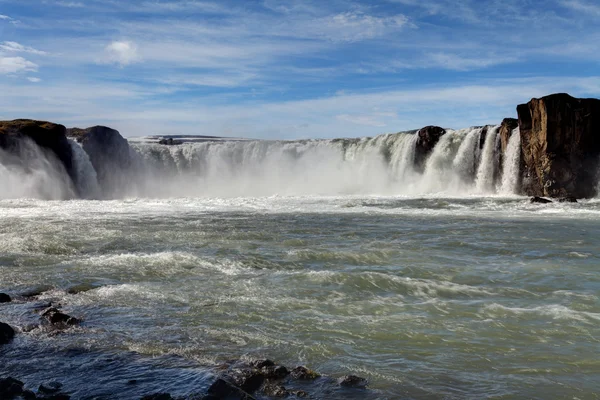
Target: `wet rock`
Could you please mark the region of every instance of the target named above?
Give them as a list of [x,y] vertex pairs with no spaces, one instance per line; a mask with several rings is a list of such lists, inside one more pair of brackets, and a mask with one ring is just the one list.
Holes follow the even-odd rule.
[[261,369],[265,367],[270,367],[275,366],[275,364],[272,360],[266,359],[262,359],[264,360],[256,360],[251,362],[250,365],[256,368]]
[[45,394],[54,394],[60,392],[61,389],[63,385],[59,382],[53,381],[45,383],[44,383],[39,386],[38,391],[39,392]]
[[9,343],[14,337],[15,336],[15,332],[11,326],[7,324],[0,322],[0,345],[3,345]]
[[578,202],[576,198],[571,196],[572,197],[563,197],[558,199],[558,202],[563,203],[565,202],[576,203]]
[[81,322],[79,319],[70,316],[61,312],[55,307],[51,307],[43,311],[41,315],[49,322],[54,325],[68,325],[70,326],[79,324]]
[[505,153],[511,136],[513,132],[518,126],[518,120],[513,118],[505,118],[502,122],[498,134],[500,135],[502,155]]
[[67,291],[68,294],[77,294],[85,292],[96,289],[97,288],[101,286],[93,284],[86,283],[82,283],[82,284],[75,285],[68,288]]
[[286,397],[290,394],[288,390],[283,386],[274,384],[267,384],[263,389],[263,393],[268,396],[275,397]]
[[252,397],[231,383],[222,378],[218,378],[209,388],[207,392],[208,396],[204,399],[221,399],[225,398],[238,399],[251,399]]
[[27,289],[19,295],[26,298],[30,298],[39,296],[44,293],[53,289],[52,286],[44,285],[40,285]]
[[538,203],[543,204],[552,203],[552,200],[547,199],[542,197],[539,197],[535,196],[530,199],[530,203]]
[[7,294],[3,293],[0,293],[0,303],[7,303],[12,301],[11,297]]
[[173,400],[172,396],[168,393],[155,393],[157,394],[153,394],[147,395],[142,397],[141,400]]
[[524,164],[523,179],[523,189],[526,194],[534,196],[589,198],[596,196],[598,177],[598,164],[600,153],[600,99],[580,99],[561,93],[534,99],[517,107],[518,119],[521,138],[521,146]]
[[442,135],[446,134],[446,130],[437,126],[428,126],[419,130],[416,134],[418,136],[415,151],[415,167],[419,170],[423,170],[427,159],[430,154]]
[[71,128],[67,130],[67,135],[80,143],[87,154],[97,174],[98,182],[102,189],[104,194],[110,196],[117,194],[131,184],[129,177],[129,172],[133,161],[131,155],[131,150],[127,140],[123,138],[118,131],[104,126],[95,126],[84,129],[76,128]]
[[55,124],[50,122],[21,119],[10,121],[0,121],[0,148],[4,149],[12,153],[19,154],[20,147],[24,140],[30,139],[42,148],[50,150],[61,162],[72,179],[75,173],[72,161],[72,151],[69,143],[66,137],[66,129],[63,125]]
[[33,391],[29,390],[24,390],[20,395],[23,400],[36,400],[37,398],[36,394]]
[[291,376],[296,379],[303,380],[313,380],[320,377],[320,374],[303,366],[298,366],[291,371]]
[[355,375],[348,375],[339,379],[338,382],[339,385],[344,387],[363,388],[365,388],[368,384],[368,380],[364,378],[359,377]]
[[22,394],[24,390],[24,383],[11,377],[5,378],[0,378],[0,399],[7,400],[14,399]]
[[266,379],[277,380],[282,379],[289,375],[290,371],[284,366],[278,365],[273,365],[275,366],[270,366],[262,368],[261,371],[265,377]]

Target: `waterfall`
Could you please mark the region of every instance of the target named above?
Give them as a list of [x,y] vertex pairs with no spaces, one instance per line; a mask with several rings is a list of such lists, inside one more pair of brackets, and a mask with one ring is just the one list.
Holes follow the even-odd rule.
[[398,138],[395,142],[392,148],[392,156],[390,162],[393,172],[393,176],[401,182],[408,180],[414,176],[414,163],[416,151],[416,144],[419,136],[416,134],[399,134]]
[[460,180],[457,176],[454,166],[454,161],[464,139],[473,130],[469,129],[454,131],[450,131],[443,135],[433,150],[426,163],[425,170],[419,186],[419,192],[424,193],[437,193],[450,191],[460,193],[464,188],[459,184]]
[[51,151],[40,147],[29,138],[22,138],[15,147],[8,151],[0,148],[0,199],[29,198],[34,198],[48,200],[62,200],[76,197],[72,183],[63,165]]
[[465,182],[469,182],[472,181],[476,166],[476,160],[477,150],[483,128],[475,128],[468,133],[458,149],[456,157],[453,162],[453,168],[456,172],[459,178]]
[[496,140],[500,126],[496,126],[489,130],[488,130],[481,158],[477,172],[475,185],[478,193],[489,193],[493,190],[494,182],[494,173],[495,161],[494,163],[495,156],[494,152],[495,148]]
[[96,172],[90,160],[88,155],[84,150],[79,143],[71,139],[68,139],[72,152],[73,166],[75,173],[74,182],[80,197],[86,199],[95,199],[100,197],[101,193],[97,178]]
[[517,193],[519,177],[521,149],[520,136],[519,127],[513,130],[507,146],[503,164],[503,172],[501,185],[499,193],[508,195]]

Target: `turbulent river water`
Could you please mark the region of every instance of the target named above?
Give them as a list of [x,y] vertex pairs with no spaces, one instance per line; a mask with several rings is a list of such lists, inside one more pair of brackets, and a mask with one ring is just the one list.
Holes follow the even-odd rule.
[[[0,204],[0,288],[13,292],[42,284],[54,288],[40,299],[58,299],[69,314],[84,318],[82,326],[59,335],[37,328],[19,335],[14,343],[1,349],[0,371],[33,383],[46,379],[60,379],[76,398],[116,398],[137,398],[153,389],[184,395],[207,386],[213,365],[232,357],[268,357],[288,365],[305,364],[331,377],[354,373],[369,379],[371,389],[354,398],[409,399],[553,398],[594,399],[600,392],[600,275],[598,271],[600,240],[600,202],[592,200],[574,204],[532,205],[523,197],[450,197],[308,196],[300,197],[225,198],[153,200],[73,201],[3,200]],[[22,328],[34,324],[29,302],[2,305],[2,320]],[[67,294],[66,288],[85,282],[99,287],[81,294]],[[317,393],[314,398],[348,398],[342,395]],[[127,385],[128,379],[142,379],[143,387]]]
[[[16,327],[19,333],[11,344],[0,347],[0,375],[15,376],[31,387],[48,380],[59,380],[74,399],[135,399],[158,390],[181,396],[206,392],[224,360],[269,358],[288,366],[305,365],[332,379],[351,373],[369,379],[369,390],[346,390],[320,383],[306,388],[314,399],[596,399],[600,398],[600,200],[593,199],[572,203],[530,204],[527,197],[518,196],[520,144],[519,131],[513,133],[501,158],[498,127],[455,130],[444,135],[421,167],[415,164],[416,135],[406,133],[361,139],[285,142],[236,141],[189,143],[174,147],[134,141],[131,152],[139,169],[120,177],[108,196],[105,169],[102,183],[83,148],[71,141],[76,176],[71,180],[53,157],[29,142],[18,159],[0,150],[0,291],[11,294],[17,300],[0,306],[0,320]],[[82,324],[59,333],[40,324],[39,308],[48,302],[60,303],[66,313],[83,319]],[[32,302],[17,295],[40,286],[44,292]],[[69,289],[82,284],[91,290],[71,294]]]

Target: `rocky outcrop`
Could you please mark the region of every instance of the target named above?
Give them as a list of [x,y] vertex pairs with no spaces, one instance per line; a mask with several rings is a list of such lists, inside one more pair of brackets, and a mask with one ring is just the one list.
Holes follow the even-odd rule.
[[518,120],[513,118],[505,118],[502,122],[499,131],[500,138],[501,144],[501,150],[502,154],[505,154],[508,144],[510,138],[514,129],[518,128]]
[[3,345],[8,343],[14,338],[15,334],[14,330],[13,329],[10,325],[0,322],[0,345]]
[[120,134],[117,130],[102,126],[96,126],[85,129],[75,128],[67,129],[67,136],[72,138],[82,145],[90,160],[97,174],[98,182],[102,189],[105,196],[109,197],[118,192],[128,184],[127,175],[130,169],[132,163],[130,149],[128,142]]
[[538,99],[532,99],[528,104],[522,104],[517,107],[518,121],[521,137],[522,154],[524,163],[523,180],[523,190],[527,195],[536,196],[588,198],[596,195],[598,178],[598,163],[600,155],[600,99],[577,99],[565,94],[554,94]]
[[0,303],[7,303],[12,301],[11,297],[7,294],[3,293],[0,293]]
[[415,168],[422,171],[424,169],[427,158],[430,154],[442,135],[446,134],[446,130],[437,126],[427,126],[417,131],[418,138],[416,143],[415,156]]
[[42,148],[50,150],[60,161],[71,177],[73,177],[72,152],[68,141],[66,137],[66,128],[62,125],[44,121],[39,121],[24,119],[18,119],[10,121],[0,121],[0,148],[13,152],[18,152],[21,142],[24,138],[28,138]]

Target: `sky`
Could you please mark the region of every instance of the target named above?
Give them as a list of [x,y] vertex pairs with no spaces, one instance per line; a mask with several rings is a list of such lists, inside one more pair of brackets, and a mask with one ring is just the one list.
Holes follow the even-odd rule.
[[516,117],[515,105],[550,93],[567,92],[576,97],[600,97],[600,0],[383,0],[377,1],[291,0],[0,0],[0,119],[30,118],[48,120],[70,126],[109,125],[128,137],[161,134],[190,134],[272,139],[320,138],[369,136],[436,125],[455,129],[500,122],[504,117]]

